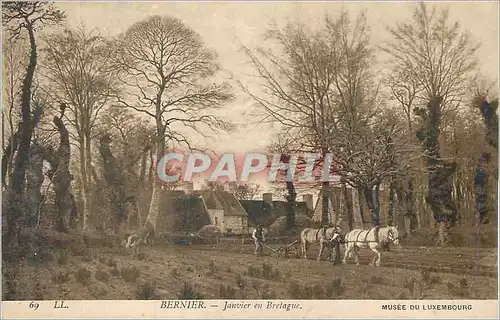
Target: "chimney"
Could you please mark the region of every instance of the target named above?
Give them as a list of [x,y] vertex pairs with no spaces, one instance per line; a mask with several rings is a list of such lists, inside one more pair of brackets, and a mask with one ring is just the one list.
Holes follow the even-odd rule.
[[186,193],[186,194],[190,195],[193,194],[194,189],[194,185],[192,181],[187,181],[189,182],[184,182],[183,188]]
[[263,199],[263,201],[268,202],[270,204],[272,204],[272,193],[263,193],[262,197]]
[[236,182],[232,181],[229,181],[228,184],[228,192],[231,193],[235,193],[237,188],[237,186]]
[[313,210],[314,209],[313,206],[314,206],[313,201],[313,195],[311,194],[307,194],[303,195],[303,202],[305,202],[309,210]]

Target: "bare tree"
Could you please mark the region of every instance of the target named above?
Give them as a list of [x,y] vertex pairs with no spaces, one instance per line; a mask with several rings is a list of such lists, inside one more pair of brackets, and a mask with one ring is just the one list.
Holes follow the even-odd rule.
[[[422,86],[419,86],[416,80],[408,75],[406,71],[395,68],[390,70],[391,74],[388,78],[387,84],[390,90],[390,96],[400,108],[396,110],[398,114],[402,114],[406,120],[407,125],[408,143],[412,143],[415,138],[414,125],[414,114],[413,110],[418,99],[417,95],[423,90]],[[410,164],[407,169],[392,177],[389,184],[390,202],[389,214],[391,219],[394,219],[395,201],[394,196],[397,195],[398,203],[404,207],[404,221],[407,234],[411,234],[411,231],[421,227],[421,214],[424,212],[415,212],[414,207],[414,189],[415,181],[414,177],[416,169]]]
[[[331,152],[335,155],[332,160],[343,180],[358,188],[362,188],[368,204],[371,208],[374,223],[378,225],[378,195],[374,200],[371,191],[382,183],[383,179],[401,166],[396,155],[403,144],[399,143],[399,127],[393,126],[383,131],[382,118],[376,116],[382,112],[382,101],[379,96],[372,69],[374,52],[370,44],[370,37],[365,15],[361,13],[354,22],[350,20],[347,12],[343,12],[336,20],[326,16],[324,27],[314,32],[310,31],[299,23],[289,23],[283,31],[274,26],[268,34],[269,38],[281,45],[281,52],[274,52],[260,48],[254,52],[245,48],[263,84],[265,95],[258,96],[244,88],[265,111],[268,118],[280,124],[292,139],[294,146],[287,148],[287,152],[309,152],[322,154],[324,162],[325,155]],[[322,182],[323,204],[323,223],[328,223],[328,182]],[[391,148],[391,154],[386,153]]]
[[92,178],[92,162],[91,141],[95,134],[96,122],[109,100],[117,81],[116,73],[112,70],[110,44],[95,30],[88,31],[83,26],[76,30],[66,29],[61,32],[48,34],[44,38],[44,59],[42,63],[43,76],[49,83],[43,88],[44,92],[55,101],[65,102],[68,107],[66,117],[73,140],[77,142],[80,160],[80,184],[82,188],[83,208],[83,228],[88,229],[92,210],[90,193]]
[[[320,153],[323,157],[318,161],[323,161],[325,156],[329,151],[329,146],[327,141],[335,121],[330,115],[336,106],[335,101],[331,99],[331,92],[336,71],[337,61],[331,43],[327,42],[324,32],[312,32],[299,22],[289,22],[284,29],[280,29],[277,25],[273,25],[266,34],[266,39],[279,45],[280,50],[276,52],[263,48],[251,49],[243,47],[256,71],[261,81],[263,94],[255,94],[242,85],[243,90],[253,98],[260,109],[264,111],[264,120],[276,123],[281,126],[294,145],[283,145],[283,141],[279,141],[281,151],[273,150],[288,155],[300,152],[307,152]],[[328,182],[324,182],[322,188],[324,202],[322,219],[324,224],[328,223]],[[290,197],[294,197],[295,192],[291,185],[287,185]]]
[[[498,152],[498,118],[497,114],[498,106],[498,97],[492,99],[488,101],[488,90],[479,86],[474,89],[474,95],[471,104],[473,109],[480,111],[485,127],[484,131],[485,138],[479,156],[478,162],[474,174],[474,182],[476,197],[476,205],[478,212],[477,227],[484,223],[489,223],[490,211],[495,210],[489,206],[487,201],[489,193],[494,193],[488,190],[488,180],[498,180],[498,168],[494,165],[499,161],[494,161]],[[492,175],[495,179],[491,179]]]
[[247,183],[247,184],[243,183],[239,183],[236,187],[235,192],[235,196],[239,199],[248,200],[252,200],[259,194],[261,190],[260,185],[256,184]]
[[205,184],[205,188],[208,190],[213,191],[224,191],[224,184],[218,181],[207,181]]
[[455,163],[445,163],[441,157],[439,141],[443,116],[460,105],[468,89],[469,79],[476,66],[475,54],[478,48],[472,41],[468,33],[461,32],[459,23],[450,23],[448,10],[443,10],[438,13],[435,8],[429,10],[425,4],[421,3],[415,8],[412,20],[387,28],[394,40],[384,45],[383,49],[392,57],[390,63],[395,66],[416,84],[422,90],[417,96],[420,103],[426,107],[416,109],[422,125],[417,136],[422,142],[427,158],[427,164],[429,176],[429,184],[427,201],[433,210],[436,222],[440,223],[440,242],[444,245],[448,228],[454,224],[457,214],[455,205],[452,200],[450,183],[455,169]]
[[[228,91],[229,87],[225,84],[215,84],[211,79],[217,72],[216,54],[205,47],[199,35],[178,19],[166,16],[152,16],[133,25],[116,40],[116,64],[123,73],[120,77],[124,89],[117,98],[120,104],[141,113],[154,121],[156,130],[154,140],[156,144],[156,157],[158,161],[165,153],[165,139],[178,143],[190,144],[182,129],[190,129],[203,134],[203,127],[214,130],[227,128],[227,124],[212,112],[222,107],[223,103],[233,97]],[[155,228],[159,209],[159,197],[157,185],[155,182],[147,222]]]
[[29,155],[29,151],[33,130],[33,122],[30,105],[32,96],[31,92],[37,61],[37,50],[35,34],[35,30],[52,23],[60,23],[65,17],[64,13],[57,9],[51,4],[47,2],[30,2],[19,1],[15,2],[2,2],[2,21],[4,28],[10,38],[17,38],[21,33],[26,32],[28,36],[30,45],[29,61],[26,70],[22,85],[21,98],[21,122],[18,129],[19,135],[19,142],[18,153],[15,161],[12,180],[12,189],[13,201],[10,200],[11,206],[8,210],[8,220],[9,236],[14,236],[13,230],[15,230],[18,218],[22,216],[22,205],[24,196],[25,174]]
[[3,50],[3,91],[2,126],[2,149],[5,150],[5,137],[9,135],[12,139],[15,130],[14,123],[19,120],[19,116],[18,112],[15,112],[15,106],[19,101],[18,93],[21,88],[23,72],[25,71],[27,61],[24,58],[29,50],[29,44],[26,37],[21,36],[16,38],[3,37],[2,52]]

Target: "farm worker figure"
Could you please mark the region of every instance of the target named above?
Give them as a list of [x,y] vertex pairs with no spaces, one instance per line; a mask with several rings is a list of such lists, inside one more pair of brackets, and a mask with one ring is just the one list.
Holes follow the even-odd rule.
[[257,256],[262,255],[263,243],[265,243],[265,234],[263,230],[261,225],[259,224],[254,230],[252,234],[252,237],[254,241],[255,245],[255,249],[254,254]]
[[344,240],[341,233],[340,228],[336,227],[335,228],[333,234],[330,240],[332,246],[332,250],[331,254],[332,254],[331,259],[334,265],[340,262],[340,245]]

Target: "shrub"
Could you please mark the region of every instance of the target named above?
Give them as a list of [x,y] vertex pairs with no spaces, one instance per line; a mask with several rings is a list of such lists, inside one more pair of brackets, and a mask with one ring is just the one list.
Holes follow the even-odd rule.
[[109,274],[105,271],[103,270],[99,270],[95,272],[95,278],[98,280],[105,282],[109,280]]
[[194,299],[192,300],[202,299],[202,297],[200,293],[196,290],[195,286],[187,282],[184,282],[183,288],[179,294],[178,293],[178,298],[181,300],[187,300]]
[[69,273],[64,271],[57,271],[52,277],[52,281],[57,284],[61,284],[66,282],[69,281]]
[[114,267],[109,269],[109,274],[113,276],[117,277],[121,274],[120,273],[119,269],[115,266]]
[[140,275],[140,270],[136,267],[134,266],[129,268],[125,267],[120,270],[121,276],[125,281],[130,282],[135,282]]
[[153,300],[157,288],[157,284],[154,282],[148,281],[144,281],[146,282],[142,282],[137,286],[136,291],[136,299],[141,300]]
[[69,256],[68,251],[64,250],[60,252],[59,252],[56,257],[57,257],[57,261],[59,265],[63,265],[67,264],[68,260],[69,260]]
[[218,289],[218,295],[217,295],[219,299],[234,299],[236,296],[236,289],[228,285],[229,286],[225,286],[222,284],[221,283]]
[[79,268],[75,273],[75,277],[77,281],[84,284],[88,283],[89,280],[91,276],[91,271],[90,271],[85,268]]

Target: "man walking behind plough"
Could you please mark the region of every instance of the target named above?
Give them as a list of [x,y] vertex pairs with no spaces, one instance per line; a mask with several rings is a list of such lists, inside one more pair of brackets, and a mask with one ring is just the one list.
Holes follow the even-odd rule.
[[255,244],[255,248],[254,255],[258,256],[262,255],[263,245],[265,242],[265,233],[262,227],[263,226],[259,224],[254,230],[252,234],[252,238],[253,238]]

